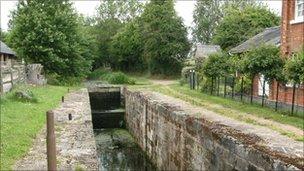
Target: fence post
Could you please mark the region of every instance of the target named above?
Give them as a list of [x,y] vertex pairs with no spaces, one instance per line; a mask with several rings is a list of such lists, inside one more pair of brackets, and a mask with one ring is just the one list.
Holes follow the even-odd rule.
[[264,76],[263,84],[263,88],[262,99],[262,107],[264,107],[265,91],[265,85],[266,81]]
[[294,82],[293,86],[293,90],[292,99],[292,106],[291,115],[295,114],[294,113],[294,109],[295,95],[296,85]]
[[212,80],[211,87],[211,95],[213,95],[213,87],[214,77],[212,77],[212,78],[211,82]]
[[251,80],[251,90],[250,94],[251,92],[250,97],[251,95],[250,100],[251,105],[253,102],[253,94],[254,80],[254,75]]
[[219,96],[220,92],[220,75],[218,78],[217,92],[217,96]]
[[275,111],[277,111],[278,107],[278,102],[279,88],[279,83],[277,80],[276,93],[276,98],[275,107]]
[[242,75],[241,80],[241,101],[243,101],[243,92],[244,94],[243,86],[244,80]]
[[56,143],[55,136],[54,119],[54,115],[53,111],[47,111],[47,146],[47,156],[48,170],[52,171],[56,171]]
[[225,75],[224,80],[224,97],[226,97],[226,87],[227,81],[227,77]]
[[232,80],[232,96],[231,94],[232,100],[234,98],[234,94],[235,82],[235,77],[233,75]]
[[13,81],[14,81],[13,76],[13,69],[10,69],[10,74],[12,89],[14,84]]
[[189,86],[191,90],[192,88],[192,70],[190,70],[189,73]]
[[196,75],[196,85],[198,91],[199,89],[199,77],[197,73]]
[[195,90],[196,80],[196,76],[195,78],[196,74],[194,69],[193,72],[193,78],[192,89]]

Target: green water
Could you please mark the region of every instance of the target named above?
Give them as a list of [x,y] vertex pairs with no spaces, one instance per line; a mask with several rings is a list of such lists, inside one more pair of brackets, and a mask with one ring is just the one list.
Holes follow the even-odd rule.
[[152,171],[157,170],[155,166],[151,163],[144,153],[135,142],[133,138],[126,129],[113,128],[115,129],[94,129],[95,138],[100,164],[100,171],[115,170],[127,170]]

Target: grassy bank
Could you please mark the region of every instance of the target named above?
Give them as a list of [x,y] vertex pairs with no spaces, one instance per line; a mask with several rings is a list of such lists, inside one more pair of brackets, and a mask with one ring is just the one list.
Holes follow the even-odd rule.
[[11,92],[1,97],[1,155],[0,170],[6,170],[11,169],[15,161],[24,155],[28,151],[32,144],[33,140],[36,136],[38,132],[42,129],[45,124],[45,112],[50,109],[54,108],[59,105],[60,100],[63,95],[67,93],[68,87],[55,86],[49,86],[38,87],[28,87],[28,89],[33,92],[38,101],[34,103],[28,102],[22,102],[18,101],[13,97],[14,91]]

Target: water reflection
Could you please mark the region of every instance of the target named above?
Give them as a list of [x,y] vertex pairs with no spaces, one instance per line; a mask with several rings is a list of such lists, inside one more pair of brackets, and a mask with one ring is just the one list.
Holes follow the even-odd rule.
[[95,137],[100,163],[100,170],[104,171],[107,170],[141,170],[152,171],[157,170],[134,141],[132,136],[126,131],[128,130],[115,128],[116,129],[102,129],[94,130]]

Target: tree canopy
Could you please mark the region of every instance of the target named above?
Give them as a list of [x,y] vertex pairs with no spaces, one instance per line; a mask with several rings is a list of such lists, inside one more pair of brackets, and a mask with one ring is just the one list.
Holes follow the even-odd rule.
[[304,83],[304,50],[301,51],[293,56],[293,57],[288,60],[287,60],[286,64],[284,68],[284,72],[289,80],[295,83]]
[[141,17],[142,25],[143,29],[144,49],[144,59],[147,61],[149,70],[152,74],[159,74],[170,75],[179,73],[183,61],[186,57],[188,52],[190,49],[190,44],[187,38],[187,32],[186,28],[183,24],[182,19],[178,17],[174,9],[174,4],[172,0],[164,1],[159,1],[155,0],[146,5],[146,7]]
[[15,49],[18,54],[18,56],[23,58],[28,62],[39,63],[43,64],[46,71],[51,73],[55,73],[61,76],[82,77],[90,70],[91,62],[90,57],[85,55],[86,45],[82,43],[85,38],[80,33],[80,27],[77,14],[72,7],[72,4],[67,0],[23,0],[19,2],[16,10],[12,12],[12,18],[9,25],[10,33],[8,39],[10,45]]
[[273,79],[279,80],[280,81],[284,81],[284,78],[282,74],[283,69],[284,65],[284,60],[280,57],[280,53],[279,48],[275,47],[276,46],[265,45],[261,45],[261,46],[254,49],[244,54],[241,61],[242,65],[242,72],[252,77],[256,75],[260,74],[264,75],[265,79],[269,81]]
[[228,6],[225,10],[225,14],[222,20],[216,28],[215,31],[212,42],[219,45],[226,50],[232,48],[236,46],[242,42],[250,38],[260,32],[264,29],[269,27],[276,26],[280,24],[280,18],[266,7],[262,5],[256,5],[249,4],[251,5],[245,5],[240,8],[236,8],[232,5],[233,6]]
[[202,69],[202,73],[206,76],[210,78],[215,77],[226,76],[229,72],[230,68],[229,57],[228,55],[222,52],[220,53],[211,54],[208,58],[207,58],[203,64]]

